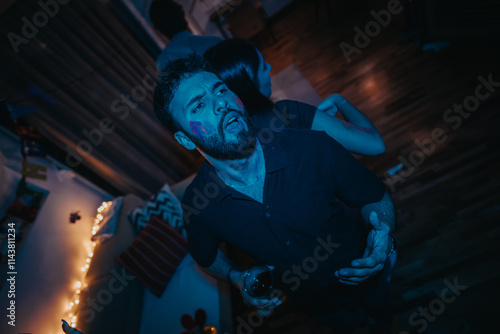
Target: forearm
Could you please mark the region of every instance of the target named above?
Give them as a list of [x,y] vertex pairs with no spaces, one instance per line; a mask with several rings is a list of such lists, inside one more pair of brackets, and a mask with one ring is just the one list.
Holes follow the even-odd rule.
[[241,276],[242,272],[223,252],[219,249],[216,257],[213,263],[208,267],[204,267],[205,270],[214,276],[222,279],[226,280],[229,272],[230,274],[229,278],[232,284],[238,285],[240,276]]
[[362,217],[366,224],[369,224],[370,222],[369,218],[370,212],[374,211],[377,214],[379,221],[389,227],[389,232],[394,232],[396,225],[396,214],[393,202],[389,194],[386,191],[383,198],[378,202],[368,204],[364,206],[361,210]]
[[[355,153],[371,156],[380,154],[385,151],[385,146],[382,137],[372,122],[358,109],[339,94],[333,94],[318,105],[311,129],[319,131],[324,131],[339,142],[348,150]],[[344,120],[335,117],[336,111],[340,111]]]
[[365,129],[378,132],[373,123],[357,108],[348,101],[346,99],[345,102],[339,105],[339,111],[342,115],[346,121],[354,125],[365,128]]

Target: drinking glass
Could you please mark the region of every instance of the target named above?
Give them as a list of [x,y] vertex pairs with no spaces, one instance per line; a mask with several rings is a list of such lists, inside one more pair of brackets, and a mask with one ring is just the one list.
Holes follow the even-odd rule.
[[273,275],[272,270],[268,267],[263,265],[259,265],[250,268],[245,271],[242,284],[242,289],[244,289],[246,293],[252,297],[257,298],[265,298],[269,296],[273,288]]

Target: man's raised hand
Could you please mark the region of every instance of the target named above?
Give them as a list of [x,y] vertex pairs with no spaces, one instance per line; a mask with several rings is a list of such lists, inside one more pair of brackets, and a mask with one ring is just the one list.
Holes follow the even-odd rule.
[[374,211],[370,212],[369,220],[372,227],[368,235],[366,247],[362,258],[356,259],[351,262],[352,268],[344,268],[335,272],[335,276],[339,278],[339,282],[348,285],[358,285],[365,280],[381,271],[387,258],[388,253],[392,246],[389,234],[390,230],[389,226],[381,222],[380,221],[377,214]]

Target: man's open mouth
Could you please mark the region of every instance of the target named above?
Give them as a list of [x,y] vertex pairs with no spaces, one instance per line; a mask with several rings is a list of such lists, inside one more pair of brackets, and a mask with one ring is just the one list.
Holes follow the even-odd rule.
[[238,130],[241,126],[242,124],[241,119],[239,114],[233,111],[230,111],[224,120],[223,127],[226,131],[231,132]]

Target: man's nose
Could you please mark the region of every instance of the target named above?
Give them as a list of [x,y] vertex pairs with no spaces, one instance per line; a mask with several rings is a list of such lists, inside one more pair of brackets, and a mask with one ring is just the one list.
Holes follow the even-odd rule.
[[216,114],[218,114],[224,111],[228,108],[228,102],[223,99],[218,99],[216,102],[215,108]]

